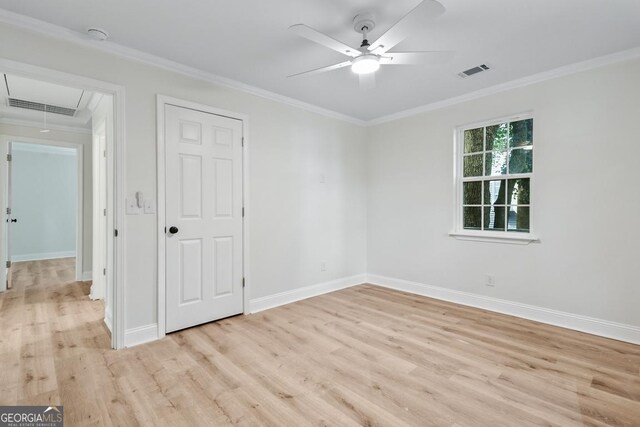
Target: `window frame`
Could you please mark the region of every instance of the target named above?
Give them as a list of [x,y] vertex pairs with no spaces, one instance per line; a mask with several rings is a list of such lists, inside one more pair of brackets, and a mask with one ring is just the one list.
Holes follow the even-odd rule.
[[[536,122],[533,112],[521,113],[459,126],[454,129],[454,226],[449,235],[460,240],[467,240],[489,242],[519,244],[528,244],[532,242],[539,242],[538,236],[534,233],[535,207],[537,197],[533,197],[535,184],[536,141],[537,129]],[[533,149],[534,153],[532,172],[528,173],[484,176],[485,165],[484,156],[482,164],[483,174],[479,176],[469,177],[464,177],[463,168],[465,155],[464,150],[464,132],[468,130],[528,119],[533,119],[533,132],[534,136]],[[530,191],[529,210],[529,232],[478,230],[471,230],[463,228],[463,183],[471,181],[487,181],[515,179],[518,178],[529,178]],[[484,224],[484,205],[481,205],[482,224]],[[486,154],[486,146],[483,146],[483,150],[477,154]]]

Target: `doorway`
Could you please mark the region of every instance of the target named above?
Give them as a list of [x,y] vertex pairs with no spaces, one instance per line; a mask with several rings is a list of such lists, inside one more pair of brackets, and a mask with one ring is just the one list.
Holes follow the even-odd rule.
[[[66,214],[55,220],[55,203],[61,200],[62,196],[48,198],[43,217],[48,226],[46,233],[27,225],[33,209],[21,217],[9,215],[0,225],[0,259],[12,262],[40,262],[19,270],[23,273],[22,283],[35,283],[53,275],[64,282],[69,280],[82,286],[73,286],[74,291],[66,293],[87,300],[102,300],[98,306],[104,307],[100,321],[109,332],[112,348],[122,348],[124,344],[124,306],[122,284],[122,243],[116,239],[118,224],[123,224],[122,203],[116,203],[121,196],[123,183],[117,165],[122,163],[124,89],[118,86],[64,73],[0,59],[0,75],[4,79],[0,94],[7,98],[7,108],[0,109],[0,153],[10,161],[0,163],[0,208],[5,211],[16,192],[9,192],[9,163],[16,159],[16,148],[22,152],[25,146],[34,147],[48,146],[48,150],[66,151],[66,155],[73,155],[80,166],[76,170],[76,186],[81,188],[73,193],[82,198],[74,203],[76,215]],[[35,235],[48,237],[63,249],[59,251],[41,252],[49,255],[29,260],[16,252],[12,232],[18,223]],[[0,267],[0,292],[7,287],[7,271]],[[66,141],[60,135],[72,135],[83,140],[80,144]],[[69,233],[67,222],[74,216],[77,230]],[[76,242],[72,250],[66,250],[70,234]],[[37,199],[34,193],[22,198],[28,204]],[[101,139],[98,163],[94,144]],[[99,215],[104,221],[96,229],[94,218]],[[70,267],[66,255],[74,255],[76,262]],[[93,192],[101,194],[100,203],[94,204]],[[97,165],[101,179],[94,179]],[[101,137],[93,137],[97,131],[101,132]],[[96,241],[101,246],[99,252],[95,246]],[[59,296],[63,291],[54,291],[54,295]],[[98,118],[100,110],[106,114]],[[99,282],[99,286],[93,286],[93,281]]]
[[76,281],[83,281],[85,263],[84,250],[83,240],[84,228],[83,214],[84,210],[83,173],[83,146],[79,144],[22,137],[6,141],[7,152],[5,197],[7,201],[6,237],[6,280],[0,279],[0,284],[6,284],[6,288],[11,288],[13,277],[13,265],[17,262],[26,262],[46,260],[66,259],[73,272]]

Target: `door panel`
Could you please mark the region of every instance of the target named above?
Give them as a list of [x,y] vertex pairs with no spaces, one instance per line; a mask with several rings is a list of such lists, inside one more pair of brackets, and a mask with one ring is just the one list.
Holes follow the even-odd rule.
[[214,192],[214,214],[217,218],[224,217],[231,217],[233,214],[233,193],[234,189],[233,182],[233,161],[229,159],[220,159],[216,158],[213,162],[214,170],[214,181],[215,185]]
[[[243,312],[242,263],[242,122],[238,120],[165,104],[166,196],[166,331],[170,332],[237,314]],[[178,231],[174,235],[169,231],[170,227],[177,227]]]
[[[13,219],[11,214],[9,214],[7,220],[6,235],[6,239],[5,243],[6,247],[6,260],[8,261],[6,271],[6,289],[12,289],[11,245],[11,238]],[[7,161],[7,206],[13,211],[12,192],[12,161]],[[12,154],[12,143],[8,141],[8,158],[11,158]]]
[[[107,138],[108,126],[106,118],[95,116],[93,126],[92,170],[93,178],[92,186],[93,198],[93,212],[92,259],[92,282],[90,294],[91,299],[105,299],[105,318],[111,319],[109,311],[110,305],[110,295],[107,291],[107,267],[108,263],[107,238],[108,234],[107,215],[108,204],[107,199]],[[112,325],[109,319],[106,324]]]
[[233,292],[233,272],[234,268],[233,261],[233,237],[219,237],[214,239],[214,256],[213,260],[215,276],[214,279],[214,296],[216,297],[226,295]]
[[179,241],[180,249],[180,306],[196,302],[202,301],[203,291],[202,262],[202,239],[185,240]]
[[202,160],[201,156],[185,155],[180,155],[181,176],[179,177],[181,186],[180,191],[181,219],[194,218],[202,218]]

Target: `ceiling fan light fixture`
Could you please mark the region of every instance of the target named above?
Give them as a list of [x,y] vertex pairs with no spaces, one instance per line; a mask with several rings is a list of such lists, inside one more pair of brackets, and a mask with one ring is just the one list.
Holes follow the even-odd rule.
[[355,58],[352,62],[351,69],[354,73],[359,74],[369,74],[377,71],[380,67],[380,57],[376,55],[370,54],[365,54]]

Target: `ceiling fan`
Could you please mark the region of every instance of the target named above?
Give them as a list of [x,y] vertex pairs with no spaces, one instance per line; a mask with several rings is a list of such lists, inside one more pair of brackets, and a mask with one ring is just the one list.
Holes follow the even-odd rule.
[[322,73],[350,66],[352,71],[360,76],[360,84],[362,88],[367,88],[375,84],[374,73],[383,65],[434,64],[445,62],[453,56],[452,51],[388,52],[408,36],[411,31],[427,21],[437,18],[445,12],[444,6],[436,0],[423,0],[373,43],[369,43],[366,35],[375,28],[375,22],[371,13],[359,14],[353,19],[355,31],[362,34],[363,39],[360,47],[356,49],[310,27],[303,24],[294,25],[288,28],[298,35],[350,57],[347,61],[287,76],[292,77]]

